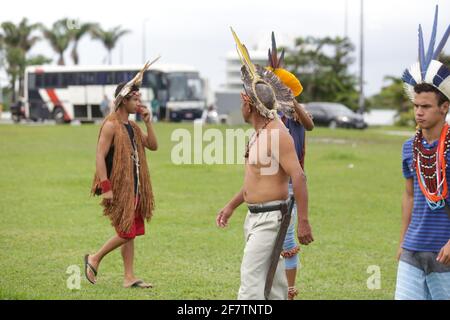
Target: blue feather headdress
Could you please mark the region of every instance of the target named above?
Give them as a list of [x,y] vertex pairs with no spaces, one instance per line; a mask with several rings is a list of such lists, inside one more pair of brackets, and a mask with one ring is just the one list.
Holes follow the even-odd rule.
[[449,37],[450,33],[450,24],[447,28],[442,39],[435,50],[438,16],[438,6],[436,6],[432,33],[427,51],[425,52],[422,27],[419,25],[418,35],[419,41],[419,61],[404,71],[402,78],[405,85],[405,90],[410,99],[414,100],[414,85],[422,83],[427,83],[432,85],[442,92],[446,97],[450,99],[450,72],[449,68],[437,60]]

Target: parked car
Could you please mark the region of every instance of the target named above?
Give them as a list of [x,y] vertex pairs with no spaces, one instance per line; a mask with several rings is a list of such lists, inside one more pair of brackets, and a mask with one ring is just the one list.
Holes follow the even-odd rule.
[[368,124],[364,120],[363,116],[354,112],[350,109],[344,105],[339,103],[321,102],[313,102],[305,104],[306,109],[313,117],[315,125],[322,126],[327,126],[331,128],[350,128],[363,129],[367,128]]

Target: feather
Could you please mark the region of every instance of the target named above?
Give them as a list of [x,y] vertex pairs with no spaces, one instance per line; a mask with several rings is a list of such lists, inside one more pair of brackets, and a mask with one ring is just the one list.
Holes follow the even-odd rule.
[[450,77],[447,77],[446,79],[442,81],[438,87],[438,88],[450,101]]
[[438,7],[436,4],[435,14],[434,19],[432,32],[428,48],[426,55],[425,61],[426,65],[425,66],[425,70],[427,70],[431,62],[434,51],[434,45],[435,47],[437,29],[438,17]]
[[276,43],[274,32],[272,31],[271,37],[272,51],[272,66],[273,68],[277,68],[278,53]]
[[429,66],[428,66],[426,75],[424,79],[424,82],[438,86],[434,82],[435,77],[439,71],[442,65],[443,64],[438,61],[434,60],[432,60]]
[[440,80],[438,84],[436,81],[439,81],[435,78],[434,82],[436,86],[439,86],[442,81],[449,77],[450,77],[450,69],[448,68],[443,64],[442,64],[436,74],[436,78],[437,76]]
[[407,83],[404,83],[404,90],[406,94],[411,101],[414,101],[414,87],[411,85]]
[[257,65],[256,67],[258,72],[262,74],[266,82],[273,88],[278,104],[278,109],[284,113],[290,115],[293,109],[293,100],[294,98],[291,89],[286,86],[282,82],[276,74],[267,69],[264,69]]
[[278,49],[277,49],[275,37],[274,33],[273,31],[271,36],[272,40],[272,48],[268,50],[269,54],[268,65],[274,69],[276,69],[282,67],[284,60],[285,51],[283,49],[279,58],[278,57]]
[[408,84],[413,86],[417,84],[413,77],[408,69],[406,69],[403,74],[402,78],[403,82],[407,83]]
[[447,28],[446,32],[445,32],[443,37],[436,49],[433,55],[433,59],[436,60],[437,60],[447,41],[450,35],[450,24]]
[[425,60],[424,44],[423,39],[423,34],[421,25],[419,23],[419,57],[420,67],[422,78],[422,80],[425,76],[426,71],[425,66],[426,65]]
[[273,64],[272,60],[271,51],[272,50],[268,49],[268,61],[267,65],[268,67],[272,67],[273,69],[272,62]]
[[143,78],[144,72],[148,70],[150,66],[160,59],[162,57],[160,56],[159,56],[156,58],[151,62],[147,61],[143,67],[135,76],[128,84],[140,86],[142,82]]
[[129,81],[128,81],[117,96],[114,101],[115,109],[117,109],[120,105],[125,97],[130,93],[134,85],[139,87],[142,83],[144,73],[148,70],[149,67],[161,58],[161,56],[156,57],[152,62],[147,61],[140,71]]
[[245,66],[242,66],[241,69],[241,78],[243,82],[245,92],[250,98],[253,102],[257,101],[252,88],[253,79],[248,70]]
[[248,69],[253,79],[257,76],[256,75],[255,67],[251,61],[250,58],[247,48],[242,44],[237,35],[231,27],[230,28],[232,33],[237,47],[238,54],[240,57],[242,62]]
[[300,95],[303,90],[303,88],[300,82],[295,76],[295,75],[286,70],[281,68],[278,68],[273,71],[281,81],[284,84],[289,88],[290,88],[294,97]]

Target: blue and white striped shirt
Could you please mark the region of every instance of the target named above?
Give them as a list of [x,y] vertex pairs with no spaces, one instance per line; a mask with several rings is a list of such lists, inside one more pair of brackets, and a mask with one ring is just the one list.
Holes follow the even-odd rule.
[[[413,137],[404,143],[403,147],[402,158],[403,174],[406,179],[413,178],[414,194],[414,202],[411,220],[404,238],[402,246],[404,249],[416,251],[439,252],[444,245],[450,240],[450,219],[444,208],[435,210],[430,209],[422,192],[419,186],[413,162]],[[430,145],[423,138],[423,145],[428,149],[435,147],[438,141]],[[450,169],[446,169],[447,182],[450,192]],[[447,163],[450,163],[450,151],[447,155]],[[447,201],[450,199],[448,196]]]

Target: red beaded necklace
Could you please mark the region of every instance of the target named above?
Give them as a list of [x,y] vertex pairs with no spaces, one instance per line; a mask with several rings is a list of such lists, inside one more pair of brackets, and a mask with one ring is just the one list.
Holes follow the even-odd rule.
[[448,124],[446,123],[441,132],[439,140],[436,146],[430,149],[425,148],[423,144],[423,137],[422,130],[419,129],[416,133],[413,145],[413,161],[416,172],[418,183],[421,190],[427,200],[428,205],[433,209],[438,209],[445,206],[445,202],[448,192],[448,188],[446,178],[446,167],[447,169],[446,155],[449,147],[450,133]]

